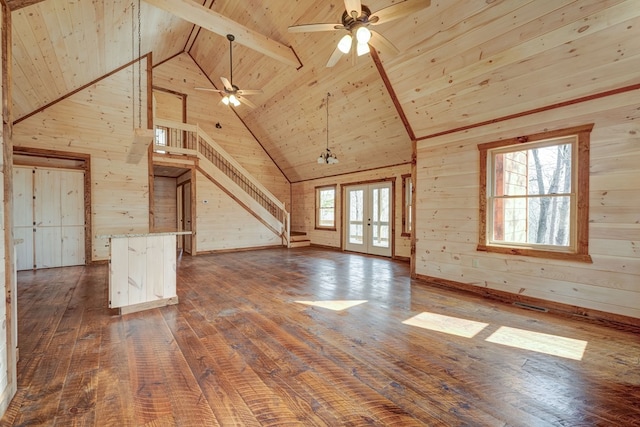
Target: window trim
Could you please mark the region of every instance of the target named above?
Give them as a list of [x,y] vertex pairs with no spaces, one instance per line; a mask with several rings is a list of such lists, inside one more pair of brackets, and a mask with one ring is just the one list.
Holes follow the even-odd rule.
[[[336,231],[337,229],[336,212],[337,214],[337,183],[332,185],[326,185],[315,187],[315,210],[314,208],[315,214],[314,229],[319,230]],[[334,194],[334,207],[333,205],[334,217],[333,226],[323,226],[319,225],[319,212],[320,208],[319,204],[320,192],[329,189],[333,190]]]
[[[479,185],[479,230],[477,250],[479,251],[553,259],[577,261],[591,263],[592,260],[588,252],[589,204],[589,165],[590,133],[595,125],[590,124],[570,128],[518,137],[510,139],[478,144],[480,168]],[[516,246],[490,244],[488,236],[488,195],[487,186],[490,181],[488,164],[488,154],[489,150],[526,143],[563,138],[561,137],[576,136],[577,142],[575,152],[576,158],[572,163],[572,170],[575,175],[576,189],[576,204],[575,215],[572,214],[571,223],[571,233],[575,233],[574,241],[569,245],[573,247],[571,251],[562,251],[528,248]]]
[[408,225],[413,225],[412,222],[411,214],[407,211],[407,207],[410,206],[413,208],[412,199],[413,188],[410,195],[407,195],[407,191],[406,184],[408,180],[412,187],[413,187],[412,174],[401,174],[402,184],[402,229],[401,236],[410,237],[413,230],[407,228]]

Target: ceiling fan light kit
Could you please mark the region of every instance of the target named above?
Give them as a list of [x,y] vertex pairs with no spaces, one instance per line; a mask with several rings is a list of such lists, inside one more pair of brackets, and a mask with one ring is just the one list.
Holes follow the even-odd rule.
[[247,95],[261,94],[263,90],[243,90],[233,84],[233,52],[232,43],[235,39],[235,36],[231,34],[227,34],[226,38],[229,40],[230,76],[230,80],[223,77],[219,78],[224,86],[222,90],[206,88],[196,88],[194,89],[217,92],[224,95],[221,101],[224,105],[229,106],[237,107],[243,104],[255,109],[255,105],[246,98]]
[[345,54],[349,53],[352,43],[352,38],[350,34],[346,34],[348,35],[343,36],[339,42],[337,46],[340,51]]
[[341,38],[325,67],[333,67],[337,62],[341,54],[348,54],[352,49],[352,45],[356,44],[356,53],[358,57],[370,53],[370,47],[383,51],[398,53],[398,49],[383,35],[370,29],[369,26],[374,26],[413,14],[430,5],[430,0],[406,0],[392,5],[372,13],[370,9],[359,0],[344,0],[345,10],[342,14],[341,22],[337,24],[320,23],[297,25],[288,27],[289,32],[311,32],[324,31],[345,30],[349,33]]

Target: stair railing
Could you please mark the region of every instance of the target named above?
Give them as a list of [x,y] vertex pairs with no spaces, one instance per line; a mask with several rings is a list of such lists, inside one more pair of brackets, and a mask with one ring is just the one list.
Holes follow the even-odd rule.
[[[254,214],[261,221],[281,237],[283,246],[290,247],[290,214],[286,211],[284,203],[279,200],[205,132],[197,125],[193,125],[156,118],[154,120],[156,132],[154,151],[158,153],[164,153],[196,156],[200,159],[204,159],[226,178],[217,180],[233,184],[251,198],[255,202],[246,202],[236,199]],[[201,171],[211,179],[216,180],[214,171]],[[265,212],[277,221],[275,222],[264,217]]]

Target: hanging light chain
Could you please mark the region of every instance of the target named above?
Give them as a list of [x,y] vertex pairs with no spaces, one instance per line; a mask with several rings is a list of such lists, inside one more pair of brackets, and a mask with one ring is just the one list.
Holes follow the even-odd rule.
[[138,0],[138,55],[138,127],[142,129],[142,90],[141,53],[141,2],[142,1]]
[[318,158],[316,163],[323,164],[334,164],[338,163],[337,157],[329,148],[329,98],[331,95],[328,91],[326,101],[326,151],[322,152]]
[[328,91],[327,95],[326,108],[326,120],[327,132],[326,136],[327,142],[327,152],[329,152],[329,98],[330,94]]
[[131,41],[132,77],[131,81],[132,87],[131,97],[132,95],[132,127],[136,128],[135,127],[135,65],[135,6],[133,0],[131,3]]

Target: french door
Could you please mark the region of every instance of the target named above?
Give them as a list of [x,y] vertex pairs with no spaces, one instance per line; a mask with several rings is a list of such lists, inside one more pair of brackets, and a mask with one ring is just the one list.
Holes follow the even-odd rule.
[[345,188],[346,223],[344,229],[346,234],[345,239],[345,249],[350,251],[392,257],[392,232],[391,228],[392,214],[392,184],[388,181],[370,184],[349,186]]

